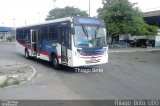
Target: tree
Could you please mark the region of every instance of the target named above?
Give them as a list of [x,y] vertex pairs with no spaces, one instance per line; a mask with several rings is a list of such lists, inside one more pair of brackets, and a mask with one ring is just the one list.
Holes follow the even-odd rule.
[[157,31],[157,27],[148,25],[149,24],[144,23],[143,19],[142,14],[138,8],[136,6],[135,8],[135,3],[131,3],[127,0],[102,0],[103,8],[99,8],[97,11],[100,18],[104,19],[108,31],[110,36],[112,37],[112,42],[110,43],[113,43],[113,38],[116,37],[114,36],[119,37],[119,35],[125,35],[129,34],[134,35],[146,35],[147,37],[152,35],[156,35],[158,30]]
[[61,8],[57,8],[50,10],[49,14],[46,19],[46,20],[50,20],[54,19],[67,17],[76,16],[88,16],[87,12],[79,9],[79,8],[72,7],[66,6],[68,7]]
[[128,34],[135,35],[140,35],[142,33],[143,25],[143,17],[142,17],[141,13],[138,8],[134,7],[135,4],[130,3],[128,0],[103,0],[103,8],[98,9],[98,16],[103,19],[105,20],[106,26],[109,32],[112,36],[116,36]]
[[148,40],[148,36],[155,36],[157,34],[158,30],[156,26],[149,25],[145,23],[143,24],[142,35],[146,35],[147,37]]
[[11,35],[7,37],[7,40],[10,42],[15,40],[15,32],[16,32],[15,28],[11,28],[11,31],[9,32],[10,34]]

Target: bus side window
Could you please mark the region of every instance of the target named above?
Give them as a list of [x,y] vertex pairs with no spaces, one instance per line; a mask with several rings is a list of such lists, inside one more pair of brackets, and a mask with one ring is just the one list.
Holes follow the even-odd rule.
[[65,32],[64,27],[60,27],[60,43],[63,45],[65,45]]
[[24,32],[24,38],[28,43],[30,40],[30,30],[29,29],[25,29]]
[[53,25],[49,26],[49,40],[53,41],[57,41],[58,35],[57,26],[56,25]]
[[16,30],[16,39],[19,40],[19,30]]
[[21,43],[25,43],[23,41],[24,37],[24,33],[22,32],[24,32],[21,28],[19,31],[19,40]]
[[71,38],[70,27],[66,27],[66,40],[67,48],[70,49],[71,49]]
[[62,26],[64,27],[60,27],[60,43],[65,46],[69,49],[71,48],[71,41],[70,28],[69,26]]
[[41,29],[41,34],[40,32],[41,38],[41,40],[48,40],[48,27],[46,26],[42,26]]

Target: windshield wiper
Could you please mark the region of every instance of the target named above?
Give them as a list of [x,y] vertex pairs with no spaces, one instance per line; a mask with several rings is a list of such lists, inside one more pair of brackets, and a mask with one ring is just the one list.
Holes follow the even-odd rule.
[[99,24],[95,31],[95,39],[97,39],[97,34],[99,30]]
[[83,25],[81,25],[84,33],[88,40],[88,33],[86,29]]

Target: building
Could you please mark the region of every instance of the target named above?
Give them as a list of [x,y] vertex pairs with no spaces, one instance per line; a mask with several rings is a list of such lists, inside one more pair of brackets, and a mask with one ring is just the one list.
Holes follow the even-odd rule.
[[157,40],[160,39],[160,10],[153,9],[155,10],[151,10],[147,12],[144,12],[142,13],[144,22],[148,24],[149,25],[157,26],[158,30],[157,36],[156,37],[154,36],[149,36],[149,37],[142,35],[144,36],[136,36],[124,35],[120,36],[119,40],[120,39],[121,40],[130,39],[128,40],[141,39],[148,39],[149,38],[151,40],[155,40],[155,45],[160,46],[160,41],[159,44]]
[[6,42],[8,37],[9,37],[11,32],[11,28],[7,27],[4,27],[0,26],[0,42]]
[[157,26],[159,29],[160,27],[160,10],[153,10],[155,11],[144,12],[143,14],[143,18],[146,23],[150,25]]
[[155,47],[160,47],[160,10],[156,10],[155,8],[155,10],[147,12],[144,12],[143,14],[143,18],[146,23],[150,25],[157,26],[158,28],[158,32],[156,37],[155,38]]

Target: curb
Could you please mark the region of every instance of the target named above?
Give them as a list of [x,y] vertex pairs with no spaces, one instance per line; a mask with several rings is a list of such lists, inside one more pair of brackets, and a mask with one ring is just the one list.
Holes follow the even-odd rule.
[[147,48],[145,49],[137,49],[131,50],[125,49],[113,50],[109,50],[109,53],[119,53],[117,52],[122,53],[134,52],[141,51],[153,51],[160,50],[160,48],[155,48],[153,49]]
[[17,42],[0,42],[2,44],[15,44]]
[[[2,75],[0,76],[0,80],[1,78],[0,82],[4,83],[7,79],[13,79],[20,82],[18,83],[20,84],[9,84],[9,85],[4,87],[0,87],[0,89],[10,88],[10,87],[22,85],[27,82],[30,81],[34,76],[35,78],[36,73],[37,73],[34,67],[30,65],[24,63],[23,65],[28,66],[26,67],[30,67],[33,72],[31,75],[27,76],[26,80],[21,80],[18,78],[16,78],[14,77],[19,75],[17,74],[10,74],[6,75],[8,74]],[[9,82],[8,81],[8,83],[9,83]]]
[[32,68],[33,72],[33,73],[30,78],[29,77],[27,81],[30,81],[36,74],[37,73],[34,67],[30,65],[26,64],[28,66]]
[[15,44],[17,42],[5,42],[3,43],[11,44]]

